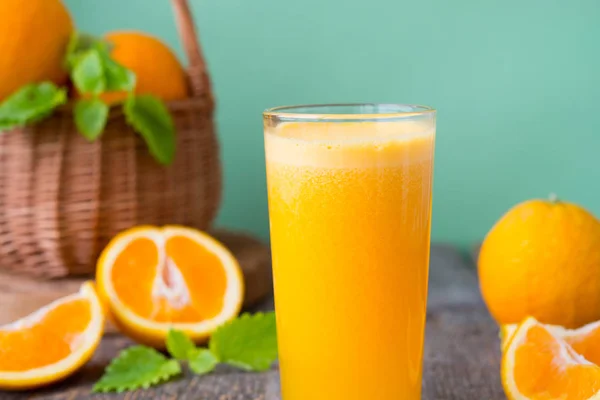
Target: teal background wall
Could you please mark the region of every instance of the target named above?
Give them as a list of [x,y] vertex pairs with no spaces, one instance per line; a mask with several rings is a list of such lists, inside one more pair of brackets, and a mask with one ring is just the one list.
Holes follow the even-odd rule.
[[[315,0],[293,1],[271,0],[191,0],[218,99],[217,121],[225,165],[225,196],[219,224],[249,230],[268,238],[268,219],[265,189],[261,111],[271,106],[304,103],[341,102],[404,102],[430,104],[438,109],[433,239],[451,241],[466,247],[482,237],[500,215],[517,202],[555,192],[563,199],[579,202],[600,216],[600,2],[596,0],[423,0],[417,1],[381,0]],[[182,55],[168,0],[66,0],[81,30],[99,34],[116,29],[140,29],[163,38]]]

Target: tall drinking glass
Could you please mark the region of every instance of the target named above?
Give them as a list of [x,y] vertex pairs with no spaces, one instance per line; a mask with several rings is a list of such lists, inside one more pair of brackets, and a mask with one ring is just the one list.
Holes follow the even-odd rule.
[[264,112],[266,160],[276,310],[283,400],[418,400],[421,395],[422,358],[426,310],[435,129],[435,110],[424,106],[376,104],[350,104],[281,107]]

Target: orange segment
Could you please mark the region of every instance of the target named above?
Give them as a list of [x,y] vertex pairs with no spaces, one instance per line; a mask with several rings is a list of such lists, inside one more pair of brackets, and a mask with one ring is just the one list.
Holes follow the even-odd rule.
[[600,399],[600,367],[592,363],[574,350],[567,342],[556,335],[548,328],[533,318],[529,318],[518,327],[505,350],[502,362],[502,379],[505,391],[509,399],[520,400],[534,399],[545,400],[559,399],[564,400],[573,400]]
[[152,288],[156,273],[156,268],[149,268],[148,266],[157,266],[159,257],[157,245],[151,240],[147,238],[139,238],[129,243],[121,253],[117,257],[114,263],[111,273],[111,278],[115,290],[124,304],[142,317],[150,317],[153,312],[153,305],[150,300],[152,296]]
[[[508,324],[506,325],[502,325],[500,329],[501,347],[503,351],[508,345],[514,334],[520,326],[519,324]],[[559,338],[566,339],[566,335],[570,332],[575,332],[579,330],[569,330],[564,328],[560,326],[555,325],[543,324],[552,334]],[[570,342],[567,340],[568,344]]]
[[79,293],[60,299],[24,318],[11,324],[0,327],[0,389],[27,389],[48,384],[63,378],[75,371],[91,357],[99,342],[103,332],[104,317],[102,308],[92,283],[85,283]]
[[178,267],[188,285],[191,298],[190,300],[191,306],[200,319],[209,319],[217,316],[223,307],[223,301],[227,286],[227,277],[218,257],[213,253],[189,238],[180,236],[170,237],[166,244],[167,254]]
[[236,260],[224,246],[206,234],[190,228],[170,226],[162,228],[143,226],[126,231],[114,238],[104,251],[98,263],[97,279],[102,296],[109,305],[117,324],[124,332],[140,342],[159,347],[164,347],[164,340],[169,329],[176,328],[184,331],[196,341],[203,341],[219,326],[235,317],[239,311],[243,297],[243,284],[241,271]]
[[[577,329],[567,329],[559,326],[551,325],[544,325],[553,335],[564,340],[567,343],[579,354],[583,356],[592,363],[600,365],[600,321],[597,321]],[[519,325],[513,324],[501,326],[501,331],[502,349],[506,348],[512,337],[516,331]]]
[[600,365],[600,322],[596,322],[575,330],[565,330],[563,334],[564,340],[571,345],[571,346],[577,353],[582,355],[592,363]]

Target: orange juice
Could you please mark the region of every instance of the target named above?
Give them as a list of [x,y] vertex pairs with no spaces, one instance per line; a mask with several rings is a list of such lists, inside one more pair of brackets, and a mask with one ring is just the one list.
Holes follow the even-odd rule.
[[272,123],[265,123],[265,136],[270,222],[281,377],[283,400],[420,400],[429,254],[433,156],[436,115],[432,112],[422,118],[385,120],[337,121],[318,120]]

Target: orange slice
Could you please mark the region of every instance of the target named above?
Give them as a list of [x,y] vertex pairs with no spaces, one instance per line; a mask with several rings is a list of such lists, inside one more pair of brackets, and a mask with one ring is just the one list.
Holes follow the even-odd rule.
[[[600,365],[600,320],[586,325],[577,329],[567,329],[563,327],[554,325],[544,325],[553,335],[563,340],[571,346],[579,354],[583,356],[588,360],[596,364]],[[506,348],[512,337],[516,331],[519,325],[515,324],[501,326],[502,349]]]
[[167,332],[172,328],[183,331],[195,342],[205,341],[216,328],[237,316],[242,305],[244,288],[241,270],[235,258],[223,245],[208,235],[194,229],[176,226],[163,227],[141,226],[124,232],[116,236],[103,251],[97,266],[97,281],[100,294],[109,307],[115,324],[125,333],[139,342],[164,349]]
[[49,384],[69,376],[89,360],[100,342],[104,327],[104,315],[100,301],[92,283],[84,283],[78,293],[62,298],[15,322],[0,327],[0,389],[5,390],[29,389]]
[[[517,328],[505,349],[502,360],[502,382],[508,398],[512,400],[559,400],[600,400],[600,367],[587,359],[568,343],[550,329],[533,318],[528,318]],[[598,326],[587,326],[588,332],[580,332],[580,339],[586,337],[588,346],[591,340],[596,340]],[[586,345],[579,348],[584,349]]]

